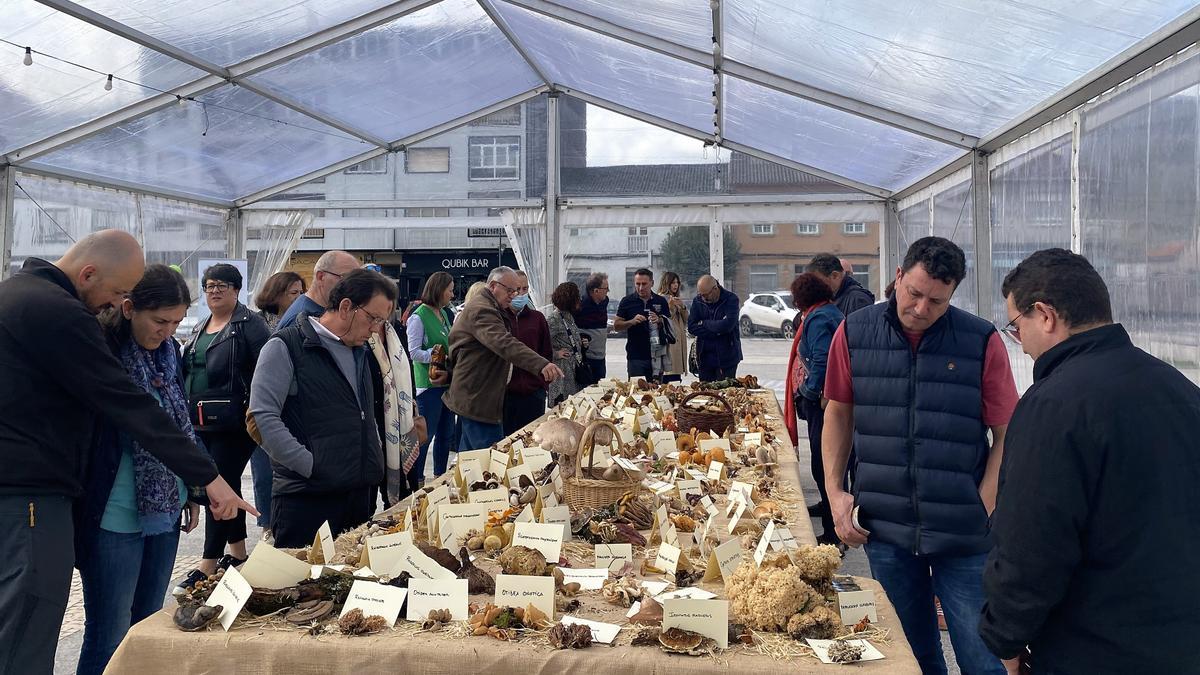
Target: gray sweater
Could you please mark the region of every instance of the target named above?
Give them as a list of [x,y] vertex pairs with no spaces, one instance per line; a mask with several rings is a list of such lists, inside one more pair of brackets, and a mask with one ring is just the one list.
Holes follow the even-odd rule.
[[[262,438],[262,447],[272,460],[306,477],[311,476],[313,460],[312,453],[296,439],[282,420],[281,414],[290,392],[294,378],[294,365],[286,345],[281,339],[271,338],[262,348],[252,381],[249,407]],[[361,402],[363,393],[359,391],[357,369],[366,366],[365,359],[369,357],[364,347],[351,348],[340,341],[314,319],[310,319],[324,346],[331,354]]]

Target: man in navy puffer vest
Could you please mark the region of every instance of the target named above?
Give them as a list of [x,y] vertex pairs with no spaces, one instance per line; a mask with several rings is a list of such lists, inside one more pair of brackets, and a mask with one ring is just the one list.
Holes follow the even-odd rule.
[[[965,275],[965,256],[959,247],[942,237],[926,237],[912,243],[895,278],[895,293],[888,302],[867,307],[850,315],[838,330],[831,345],[825,392],[829,400],[822,439],[826,486],[839,538],[850,546],[864,544],[873,576],[883,585],[924,673],[946,673],[933,596],[941,600],[958,664],[964,674],[1005,672],[1002,665],[986,648],[976,632],[983,602],[982,571],[990,545],[989,516],[994,505],[1005,430],[1017,398],[1005,347],[992,323],[950,305],[950,298]],[[852,442],[857,451],[857,472],[852,495],[845,492],[843,479]]]

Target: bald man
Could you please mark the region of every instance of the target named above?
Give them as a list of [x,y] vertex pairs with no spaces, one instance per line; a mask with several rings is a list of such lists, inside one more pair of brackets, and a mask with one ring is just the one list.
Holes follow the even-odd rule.
[[19,273],[0,283],[0,547],[5,559],[0,594],[0,672],[50,672],[69,591],[74,557],[73,501],[82,495],[95,415],[104,415],[190,486],[204,486],[217,518],[229,519],[242,509],[256,514],[219,476],[214,462],[182,432],[154,398],[132,382],[121,363],[109,351],[95,315],[123,298],[141,278],[145,264],[138,241],[125,232],[111,230],[94,233],[78,242],[56,263],[29,257]]
[[696,354],[700,380],[706,382],[735,377],[738,365],[743,358],[738,326],[739,298],[725,288],[711,275],[704,275],[697,281],[697,294],[694,299],[688,321],[688,332],[696,337]]
[[280,330],[293,324],[302,312],[314,318],[318,318],[326,311],[330,293],[342,277],[360,266],[358,259],[346,251],[332,250],[325,253],[320,257],[314,267],[313,281],[306,293],[293,302],[281,318],[275,330]]

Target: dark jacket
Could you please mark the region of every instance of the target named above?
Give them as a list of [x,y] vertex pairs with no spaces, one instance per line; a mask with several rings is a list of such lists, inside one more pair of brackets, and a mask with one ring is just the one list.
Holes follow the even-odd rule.
[[845,317],[856,311],[876,303],[874,294],[864,287],[853,277],[845,274],[843,281],[834,298],[834,302]]
[[[110,421],[103,417],[97,420],[96,429],[90,450],[90,459],[84,496],[75,502],[75,521],[76,564],[77,568],[83,561],[83,556],[92,548],[88,543],[99,532],[123,454],[119,431]],[[122,345],[112,331],[103,330],[107,345],[113,355],[119,359]],[[174,375],[181,391],[186,391],[180,362],[180,367]],[[172,337],[170,341],[178,354],[180,350],[178,343]]]
[[823,394],[830,347],[832,342],[833,336],[844,317],[836,305],[827,304],[810,311],[803,322],[799,354],[804,363],[807,375],[800,388],[799,394],[812,401],[819,401]]
[[[521,313],[509,312],[513,335],[524,344],[549,361],[554,359],[551,343],[548,322],[543,314],[532,307],[526,307]],[[514,369],[506,391],[517,395],[528,395],[540,390],[545,391],[548,386],[541,374],[533,374],[520,369]]]
[[[664,323],[669,323],[670,313],[668,301],[662,296],[652,292],[649,300],[644,300],[635,292],[622,299],[618,307],[616,317],[627,321],[631,320],[637,315],[652,311],[668,320]],[[627,327],[626,353],[629,360],[651,360],[650,335],[649,321]],[[665,345],[666,340],[662,331],[665,324],[660,324],[660,338]]]
[[1200,501],[1196,494],[1200,479],[1200,389],[1173,367],[1134,347],[1122,325],[1109,325],[1077,334],[1042,354],[1034,364],[1034,383],[1017,404],[1006,437],[993,530],[995,544],[984,570],[985,603],[979,634],[992,652],[1009,659],[1029,644],[1037,667],[1064,673],[1200,673],[1200,660],[1189,638],[1200,630],[1197,602],[1200,597],[1200,536]]
[[493,424],[502,424],[504,395],[511,370],[519,369],[539,374],[550,361],[523,344],[510,333],[511,313],[501,307],[489,289],[484,289],[461,310],[453,325],[449,336],[450,350],[448,360],[451,376],[449,387],[442,397],[444,403],[452,412],[478,422]]
[[728,369],[737,365],[743,358],[738,325],[739,297],[722,287],[717,303],[709,304],[698,295],[693,299],[691,310],[688,320],[688,332],[696,337],[696,355],[698,365],[701,371],[717,369]]
[[289,394],[280,417],[295,438],[313,454],[312,473],[307,477],[273,461],[272,494],[328,494],[372,486],[381,482],[384,475],[384,458],[376,421],[375,390],[376,374],[369,365],[375,358],[368,352],[359,371],[359,396],[355,392],[309,320],[297,320],[293,325],[275,334],[287,347],[294,367],[293,384],[296,394]]
[[211,459],[178,429],[156,400],[131,381],[118,359],[108,349],[96,317],[84,306],[67,276],[45,260],[29,258],[20,272],[0,283],[0,468],[0,494],[51,494],[78,497],[83,491],[88,453],[97,412],[105,415],[190,485],[207,485],[219,475]]
[[[272,334],[263,317],[251,311],[239,302],[236,306],[228,323],[215,335],[206,352],[205,361],[209,387],[207,391],[199,394],[229,396],[244,403],[248,400],[253,373],[261,348]],[[196,339],[202,334],[213,317],[209,316],[197,326],[183,351],[184,377],[188,374],[190,360],[195,348]]]
[[857,473],[853,488],[862,524],[876,539],[921,555],[970,555],[986,552],[990,547],[987,513],[978,492],[990,450],[982,414],[982,376],[987,343],[995,329],[991,323],[952,306],[925,332],[915,353],[899,322],[894,301],[863,309],[844,319],[854,394],[854,445],[857,455]]

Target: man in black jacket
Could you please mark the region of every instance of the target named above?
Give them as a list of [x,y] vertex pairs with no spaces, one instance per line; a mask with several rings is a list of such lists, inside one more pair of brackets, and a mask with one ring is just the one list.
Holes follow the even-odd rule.
[[829,284],[834,293],[834,302],[844,315],[848,316],[856,310],[875,304],[875,296],[855,279],[840,259],[830,253],[822,253],[814,257],[806,267],[806,271],[817,275]]
[[51,672],[58,635],[68,597],[74,559],[72,501],[82,494],[95,415],[103,414],[191,486],[205,486],[215,514],[228,520],[240,509],[257,514],[219,476],[213,462],[182,433],[155,399],[132,382],[121,364],[108,349],[95,314],[123,298],[142,276],[145,263],[138,242],[126,232],[110,230],[94,233],[76,243],[56,264],[35,258],[28,259],[19,273],[0,283],[0,438],[0,549],[8,561],[0,589],[0,672]]
[[1187,637],[1200,630],[1196,604],[1200,596],[1200,540],[1195,536],[1200,513],[1196,490],[1200,482],[1200,454],[1194,434],[1200,427],[1200,388],[1171,366],[1134,347],[1124,327],[1113,323],[1108,291],[1100,276],[1084,257],[1060,248],[1036,252],[1009,273],[1001,286],[1010,319],[1006,331],[1034,360],[1034,383],[1017,405],[1009,428],[992,531],[995,544],[984,569],[985,603],[979,630],[986,645],[1016,674],[1021,659],[1031,660],[1034,673],[1200,673],[1200,661]]

